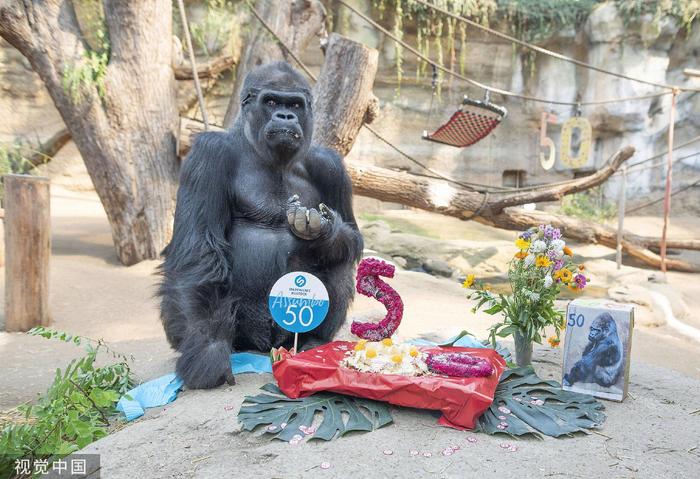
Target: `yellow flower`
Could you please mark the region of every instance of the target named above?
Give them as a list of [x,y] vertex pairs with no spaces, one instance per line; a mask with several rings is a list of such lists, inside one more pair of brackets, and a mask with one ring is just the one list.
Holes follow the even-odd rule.
[[465,288],[470,288],[473,284],[475,279],[475,275],[473,274],[469,274],[466,278],[462,284],[462,287]]
[[517,247],[522,251],[524,251],[528,249],[530,245],[530,241],[525,240],[521,238],[518,238],[515,242],[516,247]]
[[543,255],[539,255],[536,259],[535,263],[537,267],[547,267],[551,265],[552,261],[547,258],[547,257]]
[[401,354],[393,354],[391,358],[394,363],[398,363],[397,364],[402,362],[403,358]]
[[419,353],[418,349],[415,347],[411,347],[409,351],[409,355],[412,357],[417,357]]
[[569,256],[573,256],[573,253],[571,249],[567,246],[566,245],[563,249],[564,254]]
[[356,351],[360,351],[365,349],[365,347],[367,340],[363,339],[360,339],[354,347],[355,352]]
[[377,354],[376,350],[372,349],[367,349],[366,352],[366,357],[370,359],[374,358],[378,355]]
[[389,347],[393,345],[393,342],[391,338],[386,338],[381,341],[381,342],[384,346]]
[[565,268],[561,270],[560,271],[560,276],[561,280],[565,283],[569,283],[573,278],[573,274],[569,269]]
[[580,264],[578,267],[579,270],[581,271],[585,270],[585,268],[584,264]]
[[576,292],[580,292],[581,290],[577,287],[575,283],[572,283],[568,285],[568,287],[571,291]]
[[514,255],[514,257],[520,260],[521,260],[527,257],[528,255],[529,254],[525,251],[520,251]]
[[552,336],[548,338],[548,341],[551,347],[558,347],[560,343],[560,339],[555,336]]

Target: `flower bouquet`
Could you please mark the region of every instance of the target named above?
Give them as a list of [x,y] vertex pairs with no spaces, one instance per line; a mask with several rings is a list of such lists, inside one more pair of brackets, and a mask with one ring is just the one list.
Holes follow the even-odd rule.
[[549,225],[541,225],[529,229],[519,234],[515,244],[518,249],[513,258],[509,263],[508,276],[512,294],[508,295],[493,293],[488,286],[476,283],[473,275],[469,275],[462,286],[469,288],[476,287],[468,298],[478,300],[473,312],[485,307],[484,312],[492,315],[501,314],[504,319],[490,327],[490,341],[495,344],[496,336],[503,337],[513,336],[515,341],[516,363],[520,366],[531,364],[532,342],[541,343],[547,327],[553,327],[556,334],[548,338],[549,344],[556,348],[560,341],[560,331],[564,327],[563,312],[555,308],[554,301],[564,287],[576,292],[583,290],[588,281],[583,272],[585,266],[577,264],[573,261],[573,253],[562,238],[560,230]]

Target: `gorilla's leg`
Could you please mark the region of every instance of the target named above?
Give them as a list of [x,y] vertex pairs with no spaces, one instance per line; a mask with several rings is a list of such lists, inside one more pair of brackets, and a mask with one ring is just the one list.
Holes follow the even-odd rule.
[[232,351],[230,338],[234,337],[236,312],[235,301],[222,287],[200,285],[192,287],[185,291],[170,291],[165,294],[161,312],[168,340],[181,354],[176,363],[176,371],[188,388],[196,389],[216,387],[225,381],[231,384],[235,384],[230,365],[230,355]]
[[565,385],[569,386],[577,382],[591,382],[592,375],[594,368],[590,363],[590,361],[584,361],[588,357],[584,355],[584,357],[575,364],[572,368],[569,373],[564,376],[563,381]]
[[620,365],[613,365],[615,366],[601,367],[597,368],[595,372],[595,382],[600,385],[606,387],[612,386],[617,382],[622,371]]

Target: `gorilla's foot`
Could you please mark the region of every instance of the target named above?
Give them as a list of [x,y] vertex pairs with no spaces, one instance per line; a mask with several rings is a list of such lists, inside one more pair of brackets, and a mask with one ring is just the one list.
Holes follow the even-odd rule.
[[298,195],[294,195],[288,199],[287,208],[287,214],[288,222],[293,233],[298,237],[307,240],[312,240],[318,238],[322,233],[330,228],[334,220],[334,213],[325,204],[321,203],[318,209],[312,208],[307,208],[301,205]]
[[186,386],[191,389],[207,389],[216,387],[226,382],[230,385],[236,384],[231,370],[230,357],[230,348],[226,342],[222,341],[210,342],[203,345],[193,343],[187,344],[186,340],[181,349],[182,354],[176,363],[176,372],[183,380]]

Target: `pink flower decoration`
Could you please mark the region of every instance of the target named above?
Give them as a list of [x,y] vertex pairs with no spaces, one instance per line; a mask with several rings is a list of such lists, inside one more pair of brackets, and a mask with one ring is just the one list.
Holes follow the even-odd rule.
[[426,359],[426,363],[428,367],[432,372],[440,374],[445,374],[449,376],[468,377],[486,377],[493,374],[493,367],[489,362],[483,359],[475,357],[467,353],[459,352],[447,352],[443,353],[429,353]]
[[397,292],[386,283],[379,278],[379,276],[393,278],[395,271],[394,266],[375,258],[364,258],[358,266],[356,292],[369,297],[373,297],[383,304],[387,310],[387,314],[382,321],[375,323],[353,321],[351,328],[352,334],[369,341],[378,341],[392,336],[400,324],[403,313],[403,303]]

